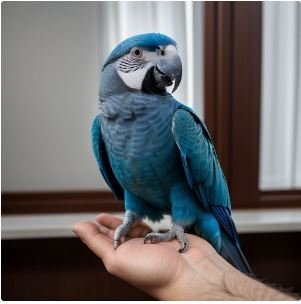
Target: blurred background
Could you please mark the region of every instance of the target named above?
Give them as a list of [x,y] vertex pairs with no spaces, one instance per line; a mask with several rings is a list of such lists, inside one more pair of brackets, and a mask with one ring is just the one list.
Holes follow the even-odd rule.
[[[175,95],[177,99],[193,108],[206,123],[213,138],[231,193],[234,219],[240,234],[243,249],[255,274],[260,278],[301,293],[301,119],[301,4],[297,2],[163,2],[1,2],[2,52],[1,152],[2,222],[2,300],[139,300],[150,299],[147,295],[106,273],[102,263],[72,234],[71,224],[81,219],[94,219],[98,212],[111,212],[122,218],[123,202],[116,202],[99,173],[92,152],[90,140],[90,128],[93,119],[98,112],[98,83],[102,65],[112,49],[122,40],[134,34],[149,32],[162,32],[176,39],[183,62],[183,80]],[[167,218],[153,229],[165,229],[171,221]]]

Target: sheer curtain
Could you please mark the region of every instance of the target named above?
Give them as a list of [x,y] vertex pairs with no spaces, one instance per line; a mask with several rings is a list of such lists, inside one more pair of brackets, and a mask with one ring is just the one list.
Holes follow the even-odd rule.
[[194,108],[199,115],[203,118],[203,6],[202,2],[182,1],[171,2],[167,1],[151,1],[125,2],[99,2],[99,46],[100,62],[104,62],[110,51],[122,40],[132,35],[149,32],[161,32],[172,37],[177,41],[183,64],[183,76],[181,85],[175,93],[175,97],[181,102]]
[[262,72],[261,127],[260,174],[259,185],[260,189],[264,190],[281,189],[301,189],[301,57],[301,4],[297,2],[263,2],[263,24]]

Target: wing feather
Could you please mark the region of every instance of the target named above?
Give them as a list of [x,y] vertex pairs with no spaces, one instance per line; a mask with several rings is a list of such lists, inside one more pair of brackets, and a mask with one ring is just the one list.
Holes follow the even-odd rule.
[[244,273],[253,273],[245,257],[240,248],[238,235],[233,221],[231,215],[231,205],[229,193],[226,181],[221,168],[211,139],[208,131],[205,125],[191,109],[181,104],[174,115],[172,131],[177,145],[180,151],[183,165],[186,175],[188,183],[195,192],[202,206],[212,213],[220,224],[222,236],[221,253],[227,260]]
[[203,207],[212,212],[215,216],[220,224],[235,242],[238,240],[237,233],[231,217],[231,205],[230,198],[226,181],[219,163],[217,157],[213,144],[208,131],[204,124],[190,108],[181,105],[174,114],[172,131],[177,145],[180,151],[183,165],[186,175],[188,183],[194,191]]
[[104,141],[103,140],[101,132],[101,117],[99,114],[93,121],[91,133],[92,137],[92,145],[94,154],[98,164],[99,169],[104,179],[114,194],[115,198],[122,200],[124,199],[124,191],[116,178],[110,165]]

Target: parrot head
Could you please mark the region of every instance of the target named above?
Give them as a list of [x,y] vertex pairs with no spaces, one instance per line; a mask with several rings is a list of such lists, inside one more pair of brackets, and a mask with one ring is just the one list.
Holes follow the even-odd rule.
[[182,64],[178,52],[176,42],[171,38],[165,35],[158,33],[147,33],[133,36],[123,41],[115,47],[107,59],[103,67],[103,79],[105,75],[105,83],[117,87],[121,88],[121,83],[123,88],[125,87],[130,90],[141,91],[145,93],[156,94],[162,94],[166,93],[166,87],[174,86],[172,92],[177,89],[180,83],[182,75]]

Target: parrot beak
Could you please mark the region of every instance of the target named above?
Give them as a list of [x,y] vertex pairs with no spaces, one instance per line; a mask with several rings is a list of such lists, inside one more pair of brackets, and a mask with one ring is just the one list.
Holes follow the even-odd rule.
[[166,56],[160,60],[156,66],[156,70],[161,74],[163,74],[166,79],[166,86],[170,86],[174,83],[173,91],[172,92],[176,91],[181,81],[182,75],[182,63],[177,51],[174,47],[173,49],[168,50],[167,48],[166,52]]

